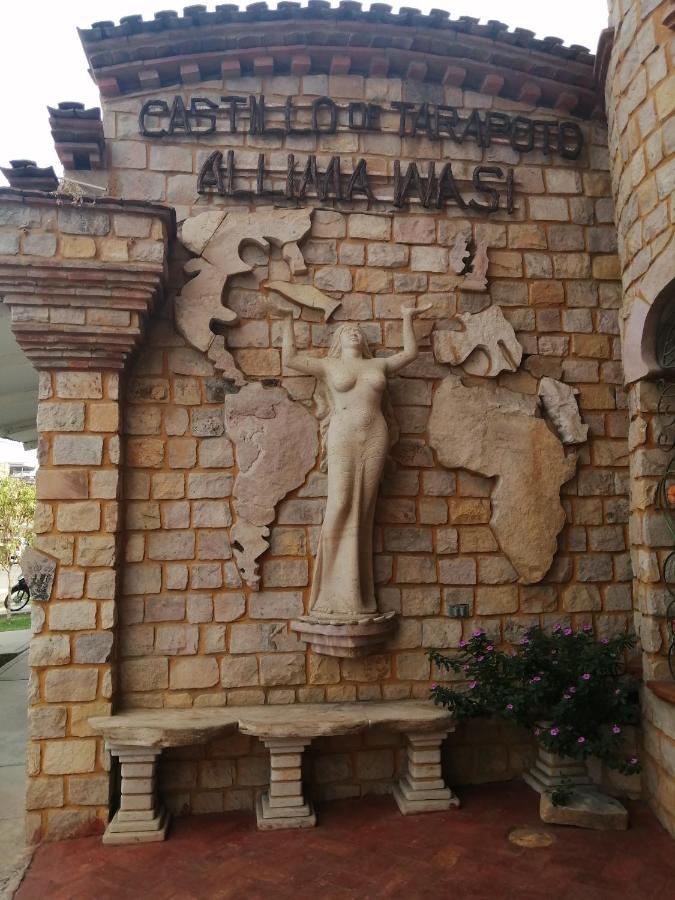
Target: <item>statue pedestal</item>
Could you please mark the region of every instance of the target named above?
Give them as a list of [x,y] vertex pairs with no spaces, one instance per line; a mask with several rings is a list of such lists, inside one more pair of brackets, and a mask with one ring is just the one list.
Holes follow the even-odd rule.
[[291,623],[291,629],[299,634],[301,640],[309,644],[316,653],[338,657],[362,657],[382,650],[384,645],[396,627],[396,615],[392,612],[342,620],[338,617],[306,615]]

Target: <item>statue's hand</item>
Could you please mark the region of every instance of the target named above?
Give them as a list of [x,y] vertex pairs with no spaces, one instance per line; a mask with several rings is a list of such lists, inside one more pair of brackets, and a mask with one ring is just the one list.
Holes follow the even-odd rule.
[[402,306],[401,311],[402,317],[411,319],[427,311],[432,308],[432,304],[427,304],[421,307],[411,306]]

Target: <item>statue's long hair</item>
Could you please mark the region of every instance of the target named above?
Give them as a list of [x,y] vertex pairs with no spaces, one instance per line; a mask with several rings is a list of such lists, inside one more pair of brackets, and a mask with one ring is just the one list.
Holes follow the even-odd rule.
[[[319,421],[320,433],[320,471],[326,473],[328,468],[327,451],[327,435],[333,410],[329,391],[323,380],[317,379],[316,387],[313,398],[316,415]],[[327,356],[331,358],[342,358],[342,335],[346,329],[358,328],[361,338],[362,357],[372,359],[373,355],[361,328],[353,323],[344,323],[334,332]],[[399,441],[400,429],[386,387],[382,397],[382,412],[388,427],[389,437],[389,450]],[[387,469],[391,469],[395,464],[392,458],[388,456],[387,463]]]

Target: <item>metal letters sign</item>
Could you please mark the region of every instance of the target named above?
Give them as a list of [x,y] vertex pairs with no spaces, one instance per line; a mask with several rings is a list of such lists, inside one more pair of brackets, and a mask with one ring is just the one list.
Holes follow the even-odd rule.
[[[223,95],[218,102],[205,97],[191,97],[187,102],[179,94],[171,101],[153,98],[144,103],[139,114],[139,130],[145,137],[158,139],[246,133],[270,137],[322,136],[350,132],[362,132],[441,142],[445,152],[453,146],[472,142],[482,148],[500,144],[522,154],[537,150],[547,156],[575,160],[582,151],[584,136],[576,121],[543,120],[493,111],[474,110],[463,118],[455,107],[424,102],[392,102],[387,106],[363,101],[339,102],[325,95],[311,101],[288,96],[283,104],[268,104],[264,95]],[[514,169],[497,165],[475,165],[470,176],[456,177],[451,160],[428,162],[394,159],[392,176],[369,172],[366,158],[348,162],[349,172],[340,156],[332,156],[322,170],[314,153],[300,159],[289,152],[285,166],[268,167],[264,153],[258,153],[256,165],[251,166],[249,151],[243,163],[234,150],[215,150],[203,164],[198,176],[198,192],[242,197],[263,196],[297,201],[313,195],[321,200],[386,200],[398,208],[415,202],[427,208],[441,208],[452,202],[461,208],[490,213],[503,209],[513,213]],[[397,127],[383,127],[384,116]]]

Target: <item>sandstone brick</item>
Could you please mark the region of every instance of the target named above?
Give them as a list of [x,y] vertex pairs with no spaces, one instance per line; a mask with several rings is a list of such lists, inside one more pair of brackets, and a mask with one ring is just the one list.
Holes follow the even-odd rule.
[[[30,738],[35,740],[49,738],[65,737],[67,720],[67,707],[44,706],[42,707],[31,707],[28,711],[28,731]],[[64,636],[58,636],[60,640]]]
[[116,557],[116,552],[115,537],[112,535],[107,535],[93,536],[82,536],[78,539],[77,564],[84,566],[105,566],[109,567],[113,565]]
[[109,631],[96,633],[77,635],[75,639],[74,662],[79,663],[104,663],[109,661],[112,653],[113,641],[113,634]]
[[410,527],[388,528],[384,529],[384,546],[386,550],[404,552],[412,552],[416,551],[427,552],[433,552],[431,529],[425,528],[421,528],[417,526]]
[[86,600],[77,600],[79,601],[51,602],[49,608],[49,621],[50,629],[54,631],[71,631],[92,629],[96,627],[96,603]]
[[518,612],[518,591],[517,586],[507,585],[499,586],[479,586],[476,591],[476,615],[498,615]]
[[226,593],[214,594],[214,617],[216,622],[228,622],[233,621],[241,617],[244,613],[246,604],[244,595],[239,592],[230,592]]
[[577,584],[568,586],[563,592],[563,609],[568,612],[588,612],[599,611],[602,607],[599,590],[595,585]]
[[537,281],[530,283],[529,287],[530,295],[530,303],[539,306],[545,306],[560,305],[564,303],[564,289],[562,283],[558,281],[546,280],[548,281]]
[[127,463],[129,466],[142,468],[157,468],[161,466],[164,459],[164,455],[165,449],[163,440],[156,438],[130,438],[127,442]]
[[443,584],[476,584],[477,578],[476,559],[468,558],[455,558],[453,559],[443,559],[439,560],[439,581]]
[[277,685],[300,684],[305,682],[305,653],[274,653],[260,656],[260,683],[264,685]]
[[100,504],[94,501],[61,503],[58,507],[57,514],[57,528],[63,532],[83,532],[96,531],[100,528],[101,518]]
[[125,566],[123,577],[123,589],[125,594],[130,595],[151,593],[156,594],[161,590],[161,565],[149,564],[134,564]]
[[55,465],[67,465],[98,466],[102,463],[103,437],[91,435],[60,435],[55,436],[53,444],[53,461]]
[[222,659],[220,663],[220,678],[222,686],[227,688],[238,687],[256,686],[260,683],[258,673],[258,661],[256,656],[251,655],[249,656],[227,656]]
[[29,651],[29,663],[31,667],[64,665],[70,662],[70,642],[67,635],[49,635],[33,636],[30,642]]
[[389,240],[391,231],[391,219],[387,217],[373,215],[351,214],[348,219],[349,236],[353,238],[365,238],[368,240]]
[[189,473],[187,484],[187,496],[192,499],[209,498],[213,498],[218,499],[230,496],[232,491],[232,476],[219,473]]
[[173,624],[157,625],[155,636],[155,649],[158,653],[170,656],[183,655],[193,655],[198,652],[199,634],[198,626],[194,625]]
[[185,596],[173,594],[161,594],[145,598],[145,622],[176,621],[184,620],[186,609],[186,601]]
[[191,531],[175,531],[169,532],[160,531],[149,533],[147,539],[148,555],[151,560],[166,560],[193,559],[195,551],[195,533]]
[[168,666],[168,659],[158,657],[154,658],[123,660],[120,664],[120,677],[121,687],[124,692],[149,691],[166,689],[169,685]]
[[85,407],[83,402],[64,403],[60,402],[39,402],[37,416],[37,427],[39,432],[75,432],[84,430],[85,414]]
[[[44,684],[44,697],[47,702],[80,701],[94,700],[97,692],[98,676],[97,668],[67,668],[51,669],[46,672]],[[47,771],[46,764],[43,769]]]
[[436,567],[433,557],[413,556],[400,555],[397,560],[396,579],[397,583],[431,583],[436,581]]
[[186,659],[178,658],[171,661],[170,682],[171,689],[190,689],[211,687],[218,683],[220,675],[217,661],[212,658],[201,657],[193,659]]
[[43,760],[42,771],[47,775],[56,775],[92,772],[95,766],[96,750],[96,741],[92,739],[68,739],[64,740],[48,740],[43,747]]
[[445,248],[432,246],[413,246],[411,250],[410,263],[411,271],[416,272],[447,272],[448,268],[448,252]]
[[460,641],[462,637],[462,622],[458,620],[454,620],[445,618],[438,618],[436,619],[425,619],[422,623],[422,645],[427,649],[445,649],[458,647]]
[[91,776],[73,776],[68,778],[68,794],[70,802],[76,804],[84,806],[106,806],[109,801],[109,794],[110,790],[109,779],[107,775],[93,775]]

